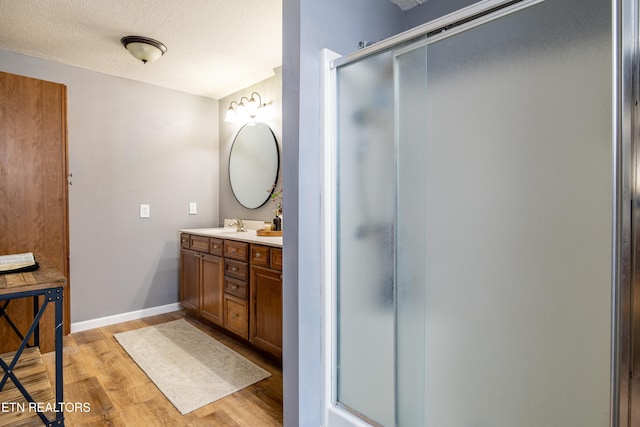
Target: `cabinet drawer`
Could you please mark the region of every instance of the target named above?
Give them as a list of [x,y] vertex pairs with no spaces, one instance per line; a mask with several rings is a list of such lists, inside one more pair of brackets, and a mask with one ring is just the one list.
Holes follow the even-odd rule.
[[180,241],[180,246],[185,249],[189,249],[190,247],[190,235],[188,234],[182,233],[180,238],[181,242]]
[[250,263],[254,265],[269,267],[269,246],[253,245],[252,243],[250,253]]
[[221,256],[223,255],[223,240],[221,239],[211,238],[210,241],[209,247],[209,251],[212,255]]
[[224,271],[226,276],[246,281],[248,280],[248,265],[246,262],[242,262],[228,259],[225,259],[225,266]]
[[237,334],[243,338],[248,340],[248,317],[247,302],[226,294],[224,295],[225,314],[225,320],[224,327],[228,330]]
[[280,248],[271,248],[270,255],[270,268],[282,271],[282,249]]
[[224,240],[224,258],[230,258],[242,261],[248,261],[248,243],[229,240]]
[[235,279],[228,277],[224,277],[224,292],[235,296],[244,300],[248,299],[247,298],[247,282]]
[[207,237],[192,235],[190,235],[190,249],[196,251],[205,253],[209,253],[209,238]]

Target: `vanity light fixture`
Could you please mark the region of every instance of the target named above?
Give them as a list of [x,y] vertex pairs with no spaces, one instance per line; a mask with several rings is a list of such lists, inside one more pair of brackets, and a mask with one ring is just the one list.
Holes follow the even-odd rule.
[[[232,101],[229,106],[224,121],[227,122],[242,122],[254,119],[258,109],[267,105],[266,103],[263,104],[260,94],[257,92],[252,92],[249,98],[242,96],[239,102]],[[256,99],[256,95],[259,100]],[[234,103],[237,105],[234,107]]]
[[[250,95],[251,97],[247,103],[247,109],[250,115],[253,114],[255,117],[255,112],[256,112],[258,108],[262,106],[262,101],[261,97],[258,92],[254,92]],[[254,96],[255,95],[257,95],[260,101],[258,102]]]
[[[242,122],[247,120],[248,117],[250,117],[247,107],[243,100],[246,100],[248,104],[249,99],[243,96],[244,97],[241,97],[240,101],[236,110],[237,116],[236,116],[238,120]],[[251,117],[252,119],[255,115],[255,114]]]
[[141,61],[145,64],[148,62],[153,62],[162,56],[167,50],[165,45],[158,41],[147,37],[139,36],[126,36],[121,39],[122,45],[137,59]]
[[237,116],[236,107],[233,106],[234,102],[237,106],[238,103],[236,101],[232,101],[230,104],[226,113],[224,121],[227,122],[234,122],[237,120]]

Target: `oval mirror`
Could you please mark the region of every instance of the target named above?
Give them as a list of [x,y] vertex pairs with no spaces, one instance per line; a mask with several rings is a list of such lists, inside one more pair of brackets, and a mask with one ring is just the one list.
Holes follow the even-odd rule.
[[269,126],[263,123],[252,122],[243,126],[235,136],[232,146],[229,159],[229,176],[231,188],[235,197],[242,206],[251,209],[259,208],[266,203],[270,196],[268,188],[277,182],[279,166],[279,153],[278,146],[275,136]]

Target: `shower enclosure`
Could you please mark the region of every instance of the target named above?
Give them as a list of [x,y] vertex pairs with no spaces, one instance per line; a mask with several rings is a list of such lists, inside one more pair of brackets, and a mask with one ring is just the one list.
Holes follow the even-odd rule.
[[373,425],[456,427],[470,426],[513,427],[617,425],[617,380],[612,355],[617,324],[616,228],[618,223],[614,99],[613,3],[599,0],[486,1],[421,28],[332,62],[334,77],[334,142],[332,152],[331,273],[333,322],[332,404]]

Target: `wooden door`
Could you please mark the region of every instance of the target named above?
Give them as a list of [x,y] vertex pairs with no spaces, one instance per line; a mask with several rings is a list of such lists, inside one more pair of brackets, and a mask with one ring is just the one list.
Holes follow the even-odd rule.
[[[46,257],[69,280],[68,186],[67,181],[68,172],[66,98],[66,86],[26,77],[0,72],[0,254],[33,252]],[[32,315],[31,301],[26,299],[12,301],[7,312],[26,331],[27,323]],[[53,307],[49,307],[41,324],[41,352],[53,351]],[[20,342],[9,329],[4,319],[0,319],[0,352],[15,349]],[[65,303],[64,322],[65,333],[69,333],[69,285],[64,294]]]

